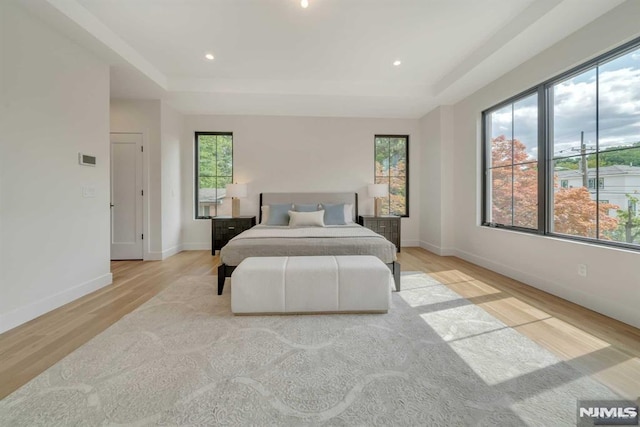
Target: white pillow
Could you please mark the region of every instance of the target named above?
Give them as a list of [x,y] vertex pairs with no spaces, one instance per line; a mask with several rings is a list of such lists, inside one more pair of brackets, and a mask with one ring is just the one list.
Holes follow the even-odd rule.
[[298,212],[289,210],[289,214],[290,218],[289,225],[291,227],[300,227],[309,226],[324,227],[324,210],[321,210],[313,212]]
[[260,224],[263,225],[264,225],[267,223],[270,211],[269,206],[270,205],[263,205],[262,207],[261,205],[261,210],[262,216]]
[[353,204],[345,204],[344,207],[344,214],[345,224],[349,224],[354,223],[353,216]]

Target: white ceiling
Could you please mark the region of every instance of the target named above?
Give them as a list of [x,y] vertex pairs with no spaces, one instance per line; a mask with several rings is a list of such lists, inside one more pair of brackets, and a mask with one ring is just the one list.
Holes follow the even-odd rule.
[[[112,63],[112,96],[127,98],[162,98],[185,114],[258,114],[367,117],[420,117],[438,105],[453,103],[488,83],[619,4],[622,0],[311,0],[308,9],[300,8],[300,0],[24,0],[36,11],[80,42],[97,50]],[[215,54],[214,62],[203,59],[206,51]],[[391,64],[396,58],[403,62],[398,68]]]

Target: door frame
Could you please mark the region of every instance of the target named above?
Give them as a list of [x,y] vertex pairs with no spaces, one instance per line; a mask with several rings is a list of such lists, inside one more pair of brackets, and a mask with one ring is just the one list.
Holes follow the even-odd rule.
[[[141,136],[142,156],[142,187],[143,191],[142,204],[142,231],[144,238],[142,243],[143,251],[143,262],[154,258],[150,257],[149,243],[150,239],[149,214],[148,196],[150,193],[148,185],[149,181],[148,176],[149,167],[148,162],[148,155],[149,147],[146,147],[147,133],[143,131],[110,131],[110,135],[131,134],[136,134]],[[111,168],[109,168],[109,181],[111,187]],[[109,226],[111,229],[111,220]],[[110,158],[108,162],[112,162]]]

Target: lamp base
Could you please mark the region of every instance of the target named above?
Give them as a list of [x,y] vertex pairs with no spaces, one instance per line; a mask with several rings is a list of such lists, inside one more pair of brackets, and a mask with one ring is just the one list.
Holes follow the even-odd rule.
[[236,218],[240,216],[240,202],[239,198],[232,198],[232,217]]
[[381,207],[382,209],[380,198],[376,197],[375,199],[374,197],[374,216],[377,217],[381,216]]

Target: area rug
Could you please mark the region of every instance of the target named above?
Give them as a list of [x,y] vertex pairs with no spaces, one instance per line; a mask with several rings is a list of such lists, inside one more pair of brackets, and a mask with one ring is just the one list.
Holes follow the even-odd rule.
[[574,426],[577,399],[614,399],[619,397],[604,386],[589,378],[424,273],[405,273],[402,277],[402,292],[394,293],[389,314],[274,316],[232,316],[228,282],[223,296],[216,296],[216,277],[184,277],[14,393],[0,402],[0,424],[9,426],[58,425],[193,425],[301,425],[548,426]]

